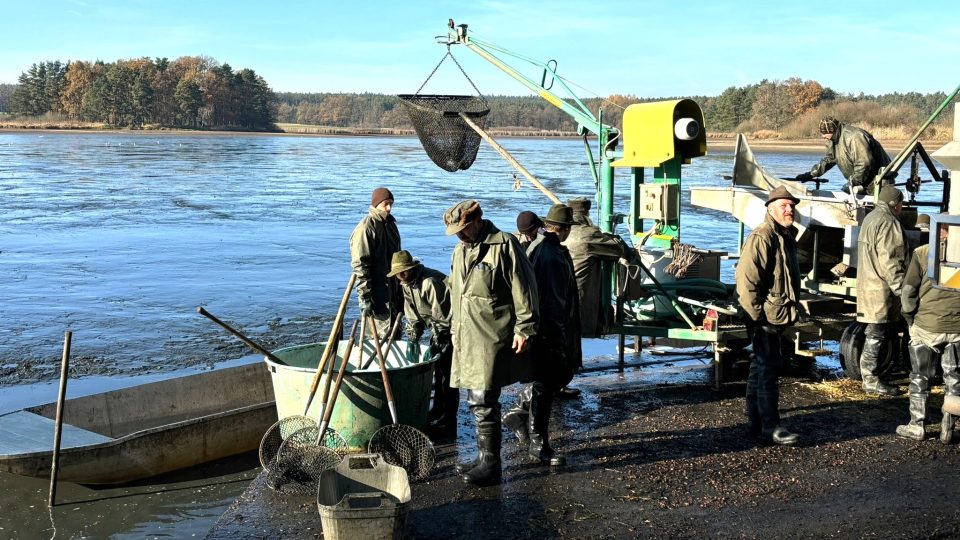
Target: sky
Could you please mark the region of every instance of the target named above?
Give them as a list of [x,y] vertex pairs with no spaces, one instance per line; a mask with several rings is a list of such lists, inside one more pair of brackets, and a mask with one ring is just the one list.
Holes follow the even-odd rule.
[[[423,94],[529,95],[523,86],[462,45],[450,47],[469,79],[448,58],[428,81],[428,77],[448,50],[434,38],[446,34],[447,19],[468,24],[471,36],[540,62],[556,60],[558,74],[570,83],[574,94],[583,98],[616,94],[656,97],[720,94],[725,88],[793,77],[815,80],[841,93],[951,92],[960,82],[960,9],[956,1],[918,0],[899,2],[806,0],[802,2],[672,0],[668,1],[556,0],[395,1],[355,0],[338,1],[152,0],[0,0],[0,83],[13,83],[31,64],[49,60],[114,60],[143,57],[207,56],[238,69],[248,67],[263,77],[274,91],[327,92],[415,93],[425,83]],[[502,59],[539,83],[541,68],[504,54]]]

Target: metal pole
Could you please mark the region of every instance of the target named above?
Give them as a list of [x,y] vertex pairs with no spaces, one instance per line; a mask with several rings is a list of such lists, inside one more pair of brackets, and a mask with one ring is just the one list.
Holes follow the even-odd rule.
[[48,507],[54,506],[56,494],[56,484],[58,473],[60,445],[61,443],[61,431],[63,419],[63,408],[67,384],[69,358],[72,338],[72,331],[66,331],[65,336],[62,358],[60,380],[55,422],[54,442],[52,456],[50,485],[48,503]]

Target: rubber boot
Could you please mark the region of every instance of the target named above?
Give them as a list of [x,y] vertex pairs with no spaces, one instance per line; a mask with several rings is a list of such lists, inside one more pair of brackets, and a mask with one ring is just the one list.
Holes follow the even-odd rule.
[[549,443],[549,421],[553,396],[553,391],[546,389],[541,385],[533,383],[530,403],[529,428],[529,441],[528,452],[531,457],[544,465],[557,466],[563,466],[567,463],[564,457],[556,454]]
[[500,429],[500,422],[492,423],[488,425],[478,426],[477,439],[479,454],[476,466],[461,475],[463,480],[467,483],[479,486],[487,486],[500,484],[502,473],[500,455],[502,436]]
[[518,394],[516,403],[503,416],[502,420],[504,425],[514,433],[517,438],[521,448],[526,448],[530,443],[529,427],[528,426],[530,415],[529,411],[532,388],[532,384],[526,384]]
[[[950,343],[945,346],[941,358],[941,364],[943,373],[944,389],[945,396],[949,395],[954,396],[960,395],[960,375],[958,375],[958,363],[960,363],[960,343]],[[951,444],[957,439],[954,430],[957,417],[944,411],[941,426],[940,441],[945,444]]]
[[898,436],[919,441],[925,439],[925,430],[924,426],[926,405],[927,397],[923,395],[911,395],[909,399],[909,406],[910,420],[908,424],[900,425],[896,426],[896,433]]
[[915,440],[923,440],[925,436],[926,403],[929,395],[929,379],[935,374],[934,365],[937,354],[935,350],[917,342],[911,342],[908,348],[911,366],[909,390],[910,394],[909,403],[910,421],[906,424],[897,426],[896,435]]
[[865,393],[875,395],[894,396],[901,395],[902,391],[898,388],[887,384],[881,381],[877,373],[878,365],[878,359],[882,349],[885,334],[883,325],[877,324],[868,324],[865,333],[865,338],[859,362],[862,378],[862,388]]
[[948,445],[953,443],[955,439],[954,429],[957,417],[944,411],[941,425],[940,442]]
[[758,387],[757,369],[751,369],[747,379],[746,388],[745,413],[747,418],[747,424],[746,428],[748,435],[755,436],[760,436],[762,429],[757,395]]

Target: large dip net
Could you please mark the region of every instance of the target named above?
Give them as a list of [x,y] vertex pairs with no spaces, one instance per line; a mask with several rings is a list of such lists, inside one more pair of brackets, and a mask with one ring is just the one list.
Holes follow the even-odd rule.
[[480,135],[469,125],[465,122],[461,114],[467,117],[481,129],[485,128],[485,119],[489,112],[489,105],[482,95],[473,96],[465,95],[438,95],[420,94],[420,92],[447,57],[451,57],[476,91],[476,87],[449,50],[415,94],[404,94],[397,96],[405,107],[420,141],[427,154],[434,163],[445,170],[451,172],[468,169],[476,158],[481,141]]

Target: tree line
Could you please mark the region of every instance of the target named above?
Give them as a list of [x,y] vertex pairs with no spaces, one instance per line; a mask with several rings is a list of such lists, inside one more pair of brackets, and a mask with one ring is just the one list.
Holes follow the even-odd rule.
[[[78,61],[71,62],[49,61],[34,64],[19,76],[18,83],[6,99],[11,114],[23,117],[41,117],[47,115],[85,122],[102,123],[112,126],[138,129],[148,125],[167,127],[263,130],[275,129],[277,98],[264,79],[250,69],[233,70],[229,64],[220,64],[209,57],[181,57],[171,61],[167,58],[119,60],[113,63]],[[0,88],[0,99],[6,93]]]

